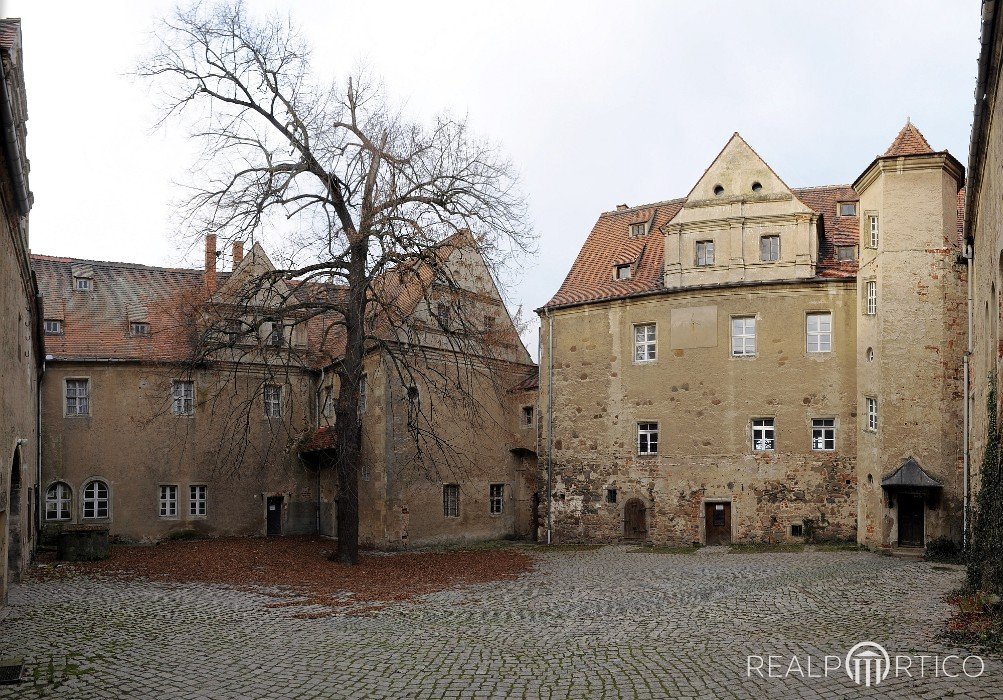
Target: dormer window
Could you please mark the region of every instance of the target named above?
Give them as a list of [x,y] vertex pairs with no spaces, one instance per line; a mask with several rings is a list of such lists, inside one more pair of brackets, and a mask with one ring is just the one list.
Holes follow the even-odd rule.
[[62,321],[54,319],[46,319],[44,322],[44,333],[47,335],[61,335],[63,332]]
[[631,265],[629,264],[615,265],[614,278],[617,280],[627,280],[631,278],[632,274]]
[[92,280],[88,278],[78,277],[74,277],[74,289],[80,291],[92,291]]
[[857,206],[855,202],[843,202],[838,204],[839,210],[839,216],[857,216]]
[[836,250],[837,256],[837,260],[840,262],[853,262],[856,258],[856,250],[854,246],[837,246]]
[[130,322],[130,334],[133,336],[150,336],[150,324],[145,322]]
[[633,238],[644,236],[646,233],[647,224],[643,222],[631,224],[629,229],[630,235]]

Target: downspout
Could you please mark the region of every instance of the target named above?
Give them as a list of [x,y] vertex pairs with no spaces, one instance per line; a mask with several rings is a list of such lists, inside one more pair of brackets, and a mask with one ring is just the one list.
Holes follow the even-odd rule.
[[552,544],[553,526],[552,508],[553,504],[553,430],[554,415],[553,406],[554,336],[554,326],[551,312],[548,308],[547,315],[549,324],[548,337],[548,426],[547,453],[547,544]]
[[[315,526],[317,535],[321,535],[321,510],[322,506],[321,499],[321,466],[319,461],[316,468],[316,493],[315,516]],[[320,429],[322,404],[320,397],[323,391],[325,375],[325,367],[321,368],[319,385],[315,397],[317,431]]]
[[969,379],[970,375],[970,360],[973,350],[973,268],[972,264],[973,256],[973,248],[971,244],[966,244],[965,255],[967,270],[967,335],[966,350],[963,360],[964,401],[963,412],[964,433],[963,458],[963,549],[967,549],[969,526],[969,516],[970,444],[970,407],[971,395]]

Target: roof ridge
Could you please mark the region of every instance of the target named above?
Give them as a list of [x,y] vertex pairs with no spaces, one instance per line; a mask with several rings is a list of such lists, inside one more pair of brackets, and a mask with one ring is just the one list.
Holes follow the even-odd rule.
[[820,185],[810,186],[792,187],[791,190],[807,191],[811,190],[834,189],[840,188],[841,189],[852,189],[852,184],[834,184],[830,185]]
[[620,209],[604,211],[600,212],[600,216],[608,214],[620,215],[637,211],[653,207],[662,206],[670,204],[680,203],[686,201],[686,197],[678,197],[672,199],[664,200],[628,207],[624,209]]
[[117,261],[109,261],[75,258],[32,253],[31,260],[47,261],[73,264],[77,263],[93,265],[100,265],[112,267],[153,270],[171,272],[182,272],[203,274],[204,270],[197,268],[172,267],[145,265],[146,264]]

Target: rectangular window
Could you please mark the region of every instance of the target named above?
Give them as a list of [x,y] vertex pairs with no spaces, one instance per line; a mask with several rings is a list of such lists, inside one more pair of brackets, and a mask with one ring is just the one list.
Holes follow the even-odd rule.
[[504,484],[491,484],[489,487],[489,510],[491,515],[497,515],[503,513],[504,503]]
[[522,425],[525,427],[530,427],[534,425],[534,406],[530,405],[528,406],[523,406],[521,415],[522,421]]
[[450,328],[451,318],[451,311],[450,307],[447,303],[439,302],[437,305],[436,315],[440,328],[445,329]]
[[634,362],[646,362],[653,361],[657,358],[656,341],[656,324],[653,323],[649,324],[639,324],[634,326]]
[[274,385],[265,385],[263,389],[264,411],[264,415],[269,418],[281,416],[281,387]]
[[159,488],[159,511],[160,517],[177,517],[177,505],[178,487],[175,485],[161,485]]
[[762,236],[760,245],[761,251],[761,261],[768,262],[777,262],[780,258],[780,236],[776,235]]
[[74,279],[74,289],[81,291],[90,291],[92,288],[92,279],[78,277]]
[[875,214],[868,217],[869,221],[869,243],[870,247],[875,249],[878,247],[879,239],[879,227],[878,218]]
[[173,382],[172,387],[172,410],[175,415],[194,415],[194,381],[178,380]]
[[752,438],[754,451],[775,451],[775,420],[772,418],[764,418],[762,419],[753,419],[752,424]]
[[54,320],[48,319],[44,321],[44,333],[47,335],[57,335],[62,334],[62,320]]
[[134,336],[150,336],[150,324],[143,322],[132,322],[130,325],[130,334]]
[[856,258],[856,251],[854,246],[839,246],[836,248],[837,256],[837,260],[840,262],[853,262]]
[[738,317],[732,319],[732,326],[731,330],[732,338],[732,356],[737,357],[746,357],[755,356],[757,351],[756,344],[756,321],[755,317]]
[[812,449],[815,451],[833,451],[835,448],[835,419],[812,419]]
[[85,379],[67,379],[65,383],[65,391],[66,415],[70,416],[79,415],[89,415],[89,380]]
[[877,302],[876,281],[866,281],[866,313],[869,315],[875,315],[876,313]]
[[698,241],[696,244],[696,266],[709,266],[715,263],[714,241]]
[[617,498],[618,494],[616,488],[607,488],[606,493],[606,499],[607,503],[613,504],[617,503]]
[[631,278],[631,265],[629,264],[615,266],[614,277],[618,280],[626,280]]
[[62,482],[56,482],[48,488],[46,496],[46,520],[69,520],[70,516],[72,497],[69,486]]
[[459,517],[459,489],[458,485],[452,484],[443,485],[443,513],[444,517]]
[[630,224],[630,237],[637,237],[645,235],[646,231],[646,223],[640,223]]
[[845,202],[843,203],[839,203],[839,216],[856,216],[857,211],[855,202]]
[[190,485],[189,515],[198,517],[207,515],[207,485]]
[[807,353],[826,353],[831,351],[832,343],[832,326],[831,313],[826,312],[824,313],[807,313],[806,322]]
[[269,329],[266,341],[269,346],[283,346],[284,332],[281,322],[277,321],[270,321]]
[[865,401],[866,407],[866,411],[867,429],[870,431],[876,431],[878,426],[877,399],[872,397],[866,397]]
[[644,422],[637,424],[637,450],[639,455],[654,455],[658,453],[659,430],[657,422]]

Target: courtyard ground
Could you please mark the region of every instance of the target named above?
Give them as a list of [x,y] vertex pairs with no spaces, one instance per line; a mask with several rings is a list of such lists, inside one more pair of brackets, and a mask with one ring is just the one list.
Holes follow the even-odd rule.
[[[23,657],[29,680],[17,686],[0,686],[0,698],[560,698],[1003,697],[1003,659],[984,656],[985,670],[978,678],[935,676],[928,658],[924,678],[890,675],[876,687],[857,686],[842,668],[820,679],[789,672],[791,657],[813,658],[817,675],[826,655],[842,657],[857,642],[876,641],[894,656],[969,654],[941,638],[952,610],[946,598],[965,578],[960,568],[857,552],[822,551],[729,553],[726,549],[634,552],[625,547],[546,549],[514,546],[485,547],[476,551],[367,556],[359,570],[349,571],[324,559],[324,542],[252,540],[241,543],[178,543],[154,548],[120,549],[110,561],[81,567],[43,567],[12,591],[8,607],[0,610],[0,658]],[[784,678],[749,677],[749,655],[774,656]],[[959,673],[960,662],[951,660],[946,672]]]

